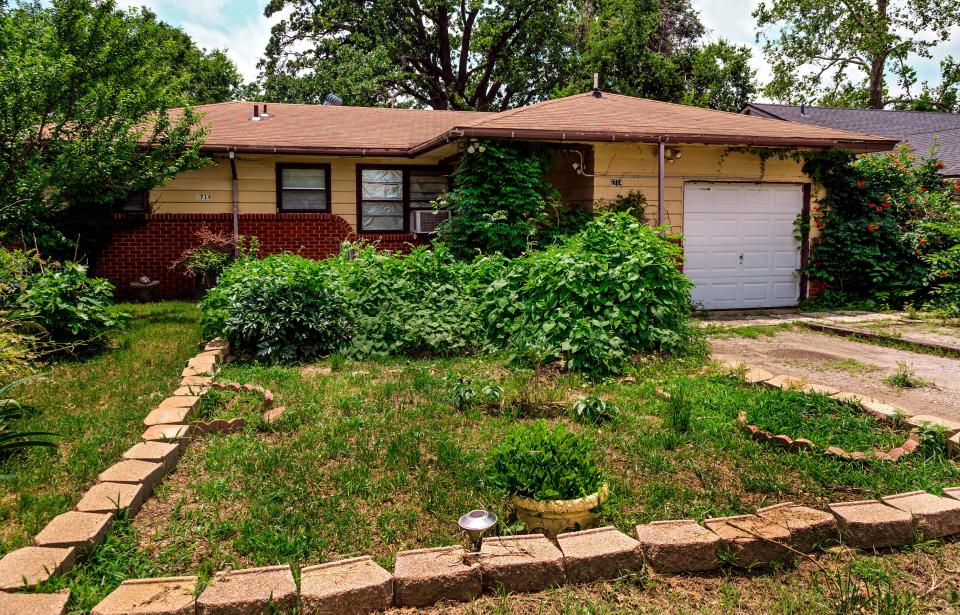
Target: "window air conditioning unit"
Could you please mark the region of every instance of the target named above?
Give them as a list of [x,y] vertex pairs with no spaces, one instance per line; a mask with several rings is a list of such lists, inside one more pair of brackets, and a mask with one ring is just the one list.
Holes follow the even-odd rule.
[[437,211],[431,210],[417,210],[413,212],[414,214],[414,223],[413,225],[415,234],[433,234],[441,223],[447,220],[451,217],[451,212],[446,210],[441,210]]

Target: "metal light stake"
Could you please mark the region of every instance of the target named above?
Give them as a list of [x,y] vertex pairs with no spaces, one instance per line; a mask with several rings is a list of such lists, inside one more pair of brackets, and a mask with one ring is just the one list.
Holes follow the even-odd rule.
[[495,525],[498,519],[497,515],[483,509],[476,509],[460,517],[458,524],[460,528],[466,531],[473,541],[475,545],[479,545],[483,533]]

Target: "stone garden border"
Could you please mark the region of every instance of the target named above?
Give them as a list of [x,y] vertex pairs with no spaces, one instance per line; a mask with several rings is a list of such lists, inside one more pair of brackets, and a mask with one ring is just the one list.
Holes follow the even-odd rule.
[[[886,452],[877,451],[869,454],[861,452],[848,452],[841,448],[832,446],[825,449],[825,454],[849,461],[859,461],[867,459],[874,459],[886,461],[897,461],[902,457],[914,452],[919,446],[920,442],[918,433],[912,430],[905,443]],[[790,451],[811,450],[816,446],[812,441],[803,438],[793,439],[789,435],[779,434],[775,435],[769,431],[761,429],[755,425],[747,423],[746,412],[740,411],[738,415],[738,422],[746,433],[755,440],[762,442],[770,442]]]
[[[929,540],[960,534],[960,486],[945,490],[941,497],[920,490],[873,500],[831,503],[826,512],[785,502],[750,514],[704,520],[703,525],[692,520],[659,521],[636,526],[633,538],[611,526],[558,535],[555,543],[538,534],[484,538],[478,554],[453,546],[398,552],[393,574],[366,556],[302,567],[298,584],[289,565],[219,572],[197,596],[197,576],[127,580],[92,609],[91,615],[212,615],[216,613],[258,613],[273,605],[291,609],[298,604],[307,612],[366,613],[397,607],[428,606],[443,600],[470,601],[485,592],[533,592],[565,584],[610,579],[647,566],[660,573],[698,572],[716,569],[722,559],[744,568],[767,565],[836,542],[868,550],[910,543],[918,534]],[[124,453],[123,460],[100,474],[100,481],[84,495],[76,509],[54,518],[35,539],[36,546],[12,551],[0,559],[0,612],[63,615],[70,591],[44,594],[14,593],[25,585],[34,585],[66,570],[103,540],[115,513],[122,508],[134,515],[157,482],[176,465],[193,425],[184,422],[204,391],[212,385],[213,374],[230,349],[226,342],[213,340],[185,368],[180,388],[147,417],[143,441]],[[156,423],[157,415],[178,418],[178,423]]]
[[[890,423],[901,420],[912,429],[912,434],[924,427],[935,427],[942,431],[947,441],[948,452],[954,457],[960,458],[960,423],[932,415],[914,414],[903,408],[866,395],[841,390],[825,385],[808,382],[804,379],[781,374],[776,375],[764,369],[741,362],[735,362],[723,355],[714,355],[712,359],[725,369],[742,373],[742,380],[749,384],[762,384],[780,389],[823,394],[837,400],[853,403],[878,420]],[[912,435],[904,444],[889,451],[885,454],[891,460],[913,451],[919,444],[919,440]],[[877,454],[851,453],[832,446],[827,452],[841,459],[858,460],[876,456]],[[784,443],[788,436],[776,435],[769,439],[779,443]],[[916,440],[916,446],[910,443]]]

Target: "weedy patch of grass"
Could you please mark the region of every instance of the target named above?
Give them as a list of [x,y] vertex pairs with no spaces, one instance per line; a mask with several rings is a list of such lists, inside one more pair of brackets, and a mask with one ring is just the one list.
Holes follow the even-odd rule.
[[874,373],[883,369],[879,366],[863,362],[853,358],[840,359],[823,361],[814,361],[803,359],[787,361],[791,364],[804,367],[821,372],[828,371],[841,372],[853,375],[861,375]]
[[838,401],[824,395],[799,393],[774,389],[761,392],[747,410],[747,422],[777,434],[786,434],[793,438],[807,438],[820,447],[837,446],[851,451],[888,450],[902,443],[906,434],[881,424],[853,404]]
[[897,371],[883,379],[884,383],[891,387],[907,389],[912,388],[918,388],[930,386],[931,383],[917,376],[912,368],[905,362],[898,362]]
[[[880,443],[894,436],[864,416],[855,423],[855,410],[813,396],[748,386],[721,372],[703,371],[704,358],[648,359],[634,366],[629,379],[594,382],[553,369],[510,371],[503,357],[352,362],[348,370],[306,376],[297,368],[227,365],[219,377],[223,381],[260,384],[272,390],[289,412],[268,434],[252,432],[206,437],[201,446],[190,447],[161,495],[160,506],[174,512],[142,528],[134,520],[143,549],[174,572],[292,562],[302,564],[367,553],[389,566],[398,550],[452,544],[471,545],[454,521],[468,509],[491,508],[503,519],[502,532],[513,525],[510,502],[486,480],[493,448],[514,424],[545,418],[593,439],[613,493],[601,520],[629,532],[634,524],[660,519],[717,516],[748,512],[785,499],[823,508],[830,500],[870,497],[914,489],[936,489],[958,483],[960,471],[936,451],[926,450],[896,464],[847,464],[816,453],[795,454],[749,440],[735,424],[738,410],[762,407],[769,417],[807,415],[818,421],[814,442],[832,437],[855,448],[843,431],[853,428],[864,443]],[[592,395],[619,408],[616,420],[599,424],[574,421],[569,410],[574,400]],[[656,389],[684,393],[660,400]],[[187,562],[162,553],[192,553]]]
[[773,325],[747,325],[732,327],[725,327],[714,324],[707,325],[705,332],[712,337],[727,338],[738,336],[753,339],[763,336],[768,337],[773,337],[782,332],[792,330],[796,328],[795,324],[791,322]]
[[95,355],[81,359],[60,361],[41,367],[44,378],[29,382],[23,387],[21,400],[36,409],[15,424],[18,430],[55,432],[56,449],[33,449],[14,456],[0,464],[0,555],[18,547],[32,544],[32,538],[53,517],[74,507],[83,490],[95,482],[97,474],[120,459],[122,452],[137,442],[144,428],[142,421],[152,408],[175,389],[186,360],[196,352],[199,339],[198,315],[194,306],[184,303],[169,302],[157,304],[121,306],[122,310],[133,315],[129,325],[109,347]]

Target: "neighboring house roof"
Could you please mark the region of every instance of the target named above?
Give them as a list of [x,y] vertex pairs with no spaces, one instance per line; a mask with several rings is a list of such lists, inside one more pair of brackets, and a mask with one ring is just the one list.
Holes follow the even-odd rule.
[[893,139],[827,128],[785,124],[780,121],[605,93],[598,97],[588,93],[548,101],[499,113],[268,103],[270,118],[251,122],[253,103],[233,102],[197,106],[196,110],[203,113],[208,130],[204,146],[207,151],[219,151],[414,156],[463,137],[482,137],[527,140],[594,142],[706,143],[751,146],[822,147],[840,146],[862,151],[888,150],[897,142]]
[[937,112],[929,112],[797,106],[756,103],[745,105],[742,113],[755,117],[763,117],[810,125],[862,132],[894,138],[906,144],[916,153],[922,155],[928,152],[932,146],[937,145],[937,156],[946,164],[943,173],[948,176],[960,176],[960,114]]

